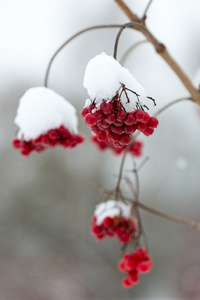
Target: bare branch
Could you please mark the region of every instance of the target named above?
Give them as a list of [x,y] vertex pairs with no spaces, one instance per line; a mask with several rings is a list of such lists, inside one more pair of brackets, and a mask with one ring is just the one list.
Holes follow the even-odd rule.
[[142,209],[143,209],[151,213],[156,215],[170,220],[176,222],[187,225],[188,226],[195,228],[198,230],[200,230],[200,223],[195,221],[190,220],[179,217],[173,215],[167,214],[159,210],[157,210],[146,205],[138,201],[134,202],[134,204]]
[[51,58],[48,64],[48,66],[45,75],[44,86],[47,87],[48,83],[48,78],[51,66],[53,62],[56,57],[64,47],[68,45],[68,43],[69,43],[77,37],[82,34],[91,30],[99,29],[112,28],[118,28],[122,26],[121,24],[112,25],[112,24],[110,25],[102,25],[89,27],[78,32],[71,37],[62,44],[55,52]]

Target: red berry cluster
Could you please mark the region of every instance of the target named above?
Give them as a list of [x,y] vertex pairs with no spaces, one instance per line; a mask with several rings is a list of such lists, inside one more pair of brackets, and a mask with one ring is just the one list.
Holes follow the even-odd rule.
[[114,99],[108,102],[104,101],[101,104],[99,110],[96,110],[95,103],[83,108],[81,114],[85,118],[85,122],[87,126],[91,127],[92,131],[96,134],[98,141],[106,141],[113,144],[117,148],[121,148],[128,145],[131,140],[131,134],[137,130],[141,131],[144,135],[148,136],[153,134],[154,130],[158,125],[158,120],[154,117],[150,117],[150,115],[146,112],[141,109],[138,109],[132,112],[126,112],[120,101]]
[[[123,153],[126,147],[127,146],[125,146],[121,148],[115,148],[113,144],[107,141],[100,141],[98,140],[96,135],[92,135],[91,137],[91,141],[95,144],[100,151],[104,151],[107,149],[111,149],[115,155],[119,155]],[[128,149],[128,153],[132,154],[135,157],[140,157],[142,153],[143,144],[142,141],[135,141],[131,146],[129,150]]]
[[38,152],[44,151],[46,149],[50,147],[54,147],[58,145],[63,147],[66,148],[72,148],[76,146],[78,144],[82,143],[84,140],[83,136],[79,134],[77,135],[72,134],[69,130],[62,125],[57,129],[52,129],[50,130],[45,134],[40,135],[39,137],[35,139],[31,139],[30,141],[26,141],[18,139],[17,138],[12,141],[13,147],[16,149],[20,149],[22,155],[27,156],[33,151]]
[[96,216],[93,216],[91,224],[91,231],[97,240],[101,240],[107,236],[107,237],[112,238],[116,236],[119,238],[119,242],[121,243],[125,243],[130,241],[131,236],[133,236],[136,232],[136,223],[134,219],[125,219],[124,217],[120,216],[117,215],[112,218],[110,217],[105,217],[102,223],[98,225],[96,223],[97,219]]
[[119,263],[118,265],[118,269],[123,272],[127,273],[128,276],[123,279],[122,283],[124,287],[129,288],[134,285],[138,283],[139,283],[139,273],[146,273],[150,271],[153,265],[153,263],[151,257],[145,248],[138,248],[134,253],[130,254],[128,253],[124,254],[122,259]]

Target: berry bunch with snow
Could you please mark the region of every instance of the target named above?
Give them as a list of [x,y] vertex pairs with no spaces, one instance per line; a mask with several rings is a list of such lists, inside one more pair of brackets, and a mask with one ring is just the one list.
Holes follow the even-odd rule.
[[78,133],[77,128],[78,122],[75,108],[66,100],[61,96],[49,89],[44,87],[36,87],[30,89],[24,94],[20,100],[19,106],[17,111],[17,115],[15,119],[15,123],[19,128],[17,136],[13,141],[13,147],[20,150],[22,155],[27,156],[32,152],[40,152],[50,147],[61,146],[65,148],[72,148],[84,141],[83,136]]
[[136,226],[136,219],[131,218],[131,206],[119,201],[109,200],[110,201],[100,203],[96,208],[92,219],[91,226],[91,231],[97,240],[101,240],[106,237],[112,238],[116,236],[119,238],[119,243],[125,243],[130,241],[131,237],[133,237],[137,231]]
[[129,288],[138,283],[139,283],[139,273],[145,273],[149,272],[152,268],[153,264],[151,257],[145,248],[138,248],[135,252],[131,254],[127,253],[124,254],[122,259],[121,260],[118,265],[119,270],[123,272],[127,273],[127,277],[123,279],[122,283],[124,287]]
[[81,113],[85,120],[86,125],[89,126],[96,135],[99,141],[107,141],[112,144],[117,148],[121,148],[129,144],[131,140],[131,136],[137,129],[147,136],[153,134],[154,130],[158,125],[158,120],[154,117],[152,117],[143,109],[147,107],[144,101],[148,98],[143,88],[130,73],[128,70],[123,67],[112,57],[103,53],[93,58],[87,65],[83,84],[87,91],[90,99],[87,99],[84,107]]
[[[91,135],[91,140],[97,147],[100,151],[104,151],[108,149],[111,149],[115,155],[119,155],[123,153],[125,151],[126,147],[126,146],[119,148],[115,148],[113,144],[107,141],[100,141],[98,140],[96,135],[92,134],[94,135]],[[127,153],[129,153],[135,157],[140,157],[142,153],[143,144],[142,141],[138,140],[136,140],[131,146]]]

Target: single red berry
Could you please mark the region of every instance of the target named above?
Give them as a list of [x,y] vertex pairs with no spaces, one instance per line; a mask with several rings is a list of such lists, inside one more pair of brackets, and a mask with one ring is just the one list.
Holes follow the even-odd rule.
[[123,287],[128,288],[132,287],[133,284],[131,279],[129,275],[128,277],[123,278],[122,283]]
[[97,121],[97,116],[93,113],[88,113],[85,117],[85,122],[87,126],[92,127],[90,126],[96,125]]
[[117,112],[116,115],[117,121],[121,121],[120,122],[125,120],[126,118],[127,113],[126,112],[125,110],[121,110]]
[[122,126],[116,127],[118,126],[112,125],[111,126],[111,131],[115,133],[119,134],[123,133],[124,129]]
[[113,124],[116,120],[116,116],[114,112],[111,113],[106,115],[105,117],[105,121],[110,124]]
[[144,115],[143,119],[143,123],[148,123],[148,122],[150,119],[150,115],[146,112],[144,110],[144,114],[142,115]]
[[53,140],[58,140],[59,138],[59,132],[57,130],[53,129],[52,129],[48,131],[48,137]]
[[123,122],[127,125],[133,125],[135,123],[136,119],[133,113],[127,113],[127,117],[125,121]]
[[145,115],[143,110],[139,109],[135,111],[134,114],[134,115],[136,119],[136,121],[141,122],[143,121]]
[[21,142],[22,144],[21,140],[17,139],[14,139],[12,142],[12,144],[15,149],[19,149],[21,146]]
[[121,110],[122,106],[122,104],[119,100],[116,100],[113,102],[114,108],[115,111]]
[[139,283],[139,275],[137,271],[138,270],[133,270],[129,272],[129,275],[133,284],[135,284]]
[[101,110],[97,110],[95,113],[95,114],[97,118],[97,124],[98,124],[102,123],[104,119],[104,115]]
[[103,133],[97,134],[97,140],[99,141],[103,141],[107,138],[107,134],[105,132],[101,132]]
[[113,104],[114,103],[110,102],[103,101],[100,106],[100,110],[105,114],[110,114],[113,110]]
[[124,133],[120,135],[119,142],[122,146],[128,145],[130,143],[131,139],[130,135]]
[[142,123],[139,122],[136,126],[138,130],[142,132],[146,130],[147,129],[147,125],[146,124],[141,122]]
[[84,119],[86,115],[89,111],[88,112],[88,107],[84,107],[81,112],[81,115]]
[[154,133],[154,129],[152,128],[146,128],[145,132],[144,130],[143,133],[144,135],[149,136],[153,134]]
[[159,122],[157,118],[152,116],[148,122],[147,127],[152,128],[157,128],[157,127],[159,123]]
[[124,133],[129,134],[129,135],[135,132],[136,131],[136,127],[132,125],[124,125]]

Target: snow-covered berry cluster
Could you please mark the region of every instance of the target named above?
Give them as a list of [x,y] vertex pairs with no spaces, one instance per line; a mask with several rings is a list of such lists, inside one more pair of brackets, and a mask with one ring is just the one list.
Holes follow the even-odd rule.
[[29,89],[20,100],[16,118],[15,117],[15,122],[19,129],[17,136],[13,141],[13,146],[15,149],[19,149],[22,155],[27,156],[33,151],[38,152],[44,151],[45,149],[54,147],[58,145],[67,148],[72,148],[84,141],[83,136],[78,133],[77,128],[78,122],[75,108],[67,101],[62,97],[53,91],[44,87],[37,87]]
[[[125,146],[121,148],[115,148],[112,143],[111,143],[107,141],[100,141],[98,140],[96,135],[91,135],[91,140],[97,147],[100,151],[104,151],[110,148],[115,155],[119,155],[123,153],[126,148]],[[135,157],[140,157],[142,153],[143,144],[142,141],[138,140],[136,140],[131,146],[127,153],[129,153]]]
[[153,264],[151,257],[145,248],[138,248],[135,252],[131,254],[127,253],[124,254],[121,260],[118,265],[118,269],[122,272],[128,273],[127,274],[127,276],[123,279],[122,283],[125,288],[129,288],[138,283],[139,283],[139,273],[145,273],[149,272],[152,268]]
[[98,141],[105,141],[110,143],[117,148],[121,148],[129,144],[131,140],[131,136],[137,129],[147,136],[153,134],[154,130],[158,125],[158,121],[156,117],[152,117],[143,109],[147,106],[143,103],[147,98],[146,94],[143,88],[130,73],[127,69],[123,68],[116,60],[104,53],[102,53],[91,60],[87,66],[84,79],[84,85],[88,92],[90,99],[87,99],[84,107],[81,113],[82,117],[84,117],[86,125],[90,127],[93,133],[96,134]]
[[68,129],[62,125],[57,129],[52,129],[50,130],[45,134],[40,135],[38,138],[27,141],[22,140],[15,138],[12,143],[15,149],[19,149],[22,155],[27,156],[32,152],[39,152],[43,151],[48,148],[54,147],[59,145],[65,148],[72,148],[79,144],[83,142],[83,136],[79,134],[75,135],[71,133]]
[[106,237],[112,238],[114,237],[118,237],[120,243],[125,243],[130,241],[131,237],[133,237],[137,231],[136,226],[136,219],[131,218],[130,213],[130,206],[118,201],[112,200],[108,200],[110,201],[100,203],[96,208],[92,219],[91,226],[91,232],[97,240],[101,240]]

